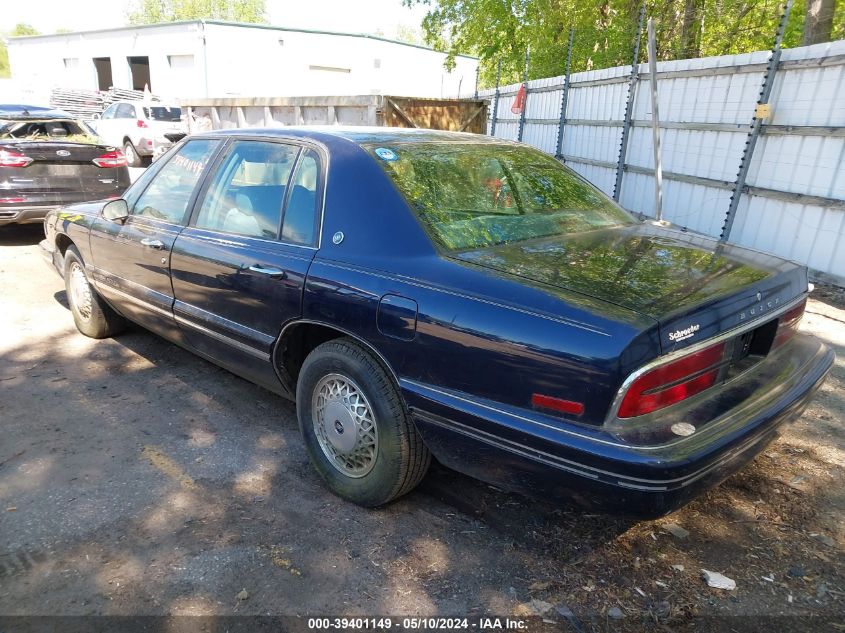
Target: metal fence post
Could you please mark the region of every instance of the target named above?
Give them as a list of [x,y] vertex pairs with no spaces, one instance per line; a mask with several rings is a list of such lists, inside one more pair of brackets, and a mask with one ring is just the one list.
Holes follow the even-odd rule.
[[498,107],[500,98],[500,88],[501,68],[502,64],[501,59],[498,62],[493,106],[490,135],[495,137],[496,126],[497,122]]
[[562,151],[567,108],[570,77],[571,58],[574,34],[574,28],[570,27],[569,31],[567,55],[565,69],[564,83],[562,91],[562,96],[555,157],[562,160]]
[[527,107],[527,99],[529,92],[528,85],[528,78],[530,55],[530,50],[528,47],[526,50],[525,64],[523,80],[523,84],[525,88],[525,97],[520,115],[518,131],[517,137],[517,141],[521,142],[523,138]]
[[763,121],[768,115],[767,108],[762,107],[768,104],[776,73],[780,62],[783,37],[794,0],[787,0],[776,32],[775,41],[765,74],[750,131],[748,135],[741,159],[728,210],[726,214],[720,238],[720,242],[725,242],[729,239],[741,196],[745,187],[748,173],[755,148],[763,125]]
[[654,20],[649,17],[648,24],[648,38],[647,43],[649,70],[651,87],[652,119],[653,145],[655,168],[655,220],[662,221],[662,174],[661,151],[659,120],[659,110],[657,81],[656,40]]
[[622,133],[614,187],[613,199],[618,202],[621,195],[621,187],[623,179],[628,140],[631,124],[635,95],[635,91],[639,73],[639,52],[644,22],[645,10],[645,3],[640,8],[635,42],[634,46],[631,75],[628,83],[629,87]]

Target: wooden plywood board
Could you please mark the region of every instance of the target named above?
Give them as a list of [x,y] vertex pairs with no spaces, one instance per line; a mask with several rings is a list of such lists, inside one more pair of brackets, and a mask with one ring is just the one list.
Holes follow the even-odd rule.
[[429,99],[389,96],[385,96],[382,111],[381,124],[390,127],[411,127],[440,130],[461,131],[484,134],[487,120],[487,102],[483,100]]

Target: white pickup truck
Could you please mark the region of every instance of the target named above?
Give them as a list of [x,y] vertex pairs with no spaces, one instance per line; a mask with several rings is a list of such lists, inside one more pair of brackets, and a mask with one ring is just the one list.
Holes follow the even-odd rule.
[[141,166],[144,161],[156,158],[188,133],[187,125],[182,121],[182,113],[180,107],[172,107],[159,103],[147,103],[140,101],[118,101],[113,103],[96,119],[92,123],[98,134],[106,143],[122,148],[130,166]]

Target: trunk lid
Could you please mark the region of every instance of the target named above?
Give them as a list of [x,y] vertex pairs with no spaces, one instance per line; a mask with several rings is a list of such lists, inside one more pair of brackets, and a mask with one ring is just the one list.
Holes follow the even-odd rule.
[[0,148],[14,150],[33,159],[32,163],[22,168],[16,167],[0,168],[0,190],[6,198],[21,198],[34,205],[64,204],[119,195],[129,184],[128,173],[125,167],[111,168],[100,168],[92,161],[115,148],[104,145],[54,140],[46,141],[8,141],[0,143]]
[[682,348],[773,313],[807,291],[806,268],[774,256],[718,242],[710,238],[649,223],[644,223],[566,236],[558,236],[457,253],[454,258],[522,278],[534,283],[569,289],[634,311],[658,321],[662,353]]

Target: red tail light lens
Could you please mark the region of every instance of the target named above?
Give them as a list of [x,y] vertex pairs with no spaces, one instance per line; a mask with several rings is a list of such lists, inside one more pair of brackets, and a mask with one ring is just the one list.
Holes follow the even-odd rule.
[[93,163],[99,167],[104,168],[113,168],[125,166],[128,164],[124,154],[119,150],[115,150],[106,153],[94,159],[93,158]]
[[619,418],[630,418],[653,412],[686,399],[714,385],[718,377],[720,367],[725,356],[726,344],[720,343],[660,366],[639,376],[630,387],[624,397],[617,414]]
[[148,124],[145,121],[138,119],[136,122],[137,127],[140,128],[148,128]]
[[0,167],[26,167],[33,162],[34,159],[14,150],[4,149],[0,149]]
[[584,410],[584,403],[562,399],[546,395],[534,393],[531,399],[532,405],[537,408],[547,409],[558,412],[579,416],[583,414]]
[[806,308],[806,297],[801,303],[780,316],[776,335],[771,347],[772,350],[776,349],[785,343],[797,333],[800,323]]

